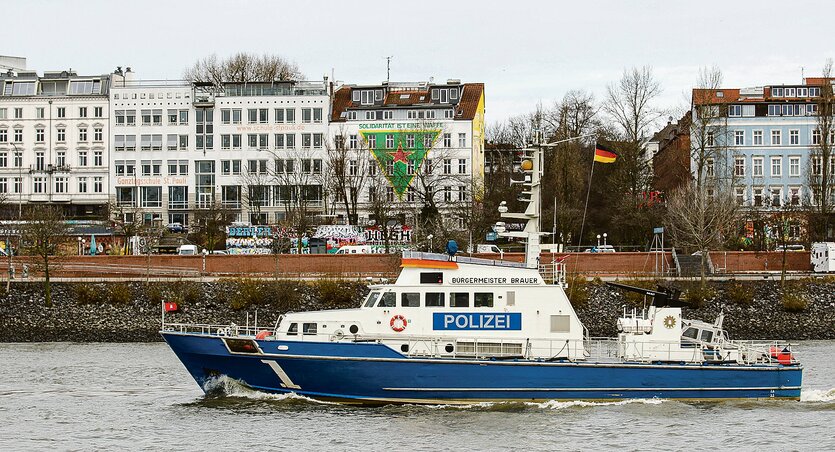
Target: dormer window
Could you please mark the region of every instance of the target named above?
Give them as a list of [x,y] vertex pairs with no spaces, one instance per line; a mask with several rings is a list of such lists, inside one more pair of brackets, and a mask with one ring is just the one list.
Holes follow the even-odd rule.
[[772,88],[772,97],[782,97],[783,95],[783,88]]
[[360,91],[360,103],[363,105],[372,105],[374,101],[374,94],[373,90],[364,90]]
[[722,91],[717,91],[716,93],[716,97],[719,98],[723,98],[724,96],[724,92]]
[[458,89],[450,89],[450,99],[453,100],[457,100],[458,98]]

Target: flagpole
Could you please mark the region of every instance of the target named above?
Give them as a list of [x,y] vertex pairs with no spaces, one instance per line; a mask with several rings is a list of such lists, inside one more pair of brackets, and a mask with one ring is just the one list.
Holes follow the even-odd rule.
[[587,194],[585,202],[584,212],[582,221],[581,226],[580,234],[578,238],[578,253],[580,250],[582,239],[582,235],[584,231],[584,226],[586,217],[591,185],[592,181],[595,161],[593,157],[588,185]]

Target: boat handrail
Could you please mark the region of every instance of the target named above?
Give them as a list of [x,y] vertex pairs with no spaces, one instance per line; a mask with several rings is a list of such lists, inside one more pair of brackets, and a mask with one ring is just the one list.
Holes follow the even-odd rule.
[[425,252],[408,250],[403,250],[402,255],[402,259],[414,259],[440,261],[452,261],[460,263],[506,267],[519,268],[526,268],[525,263],[495,259],[489,259],[463,256],[457,255],[452,257],[446,254]]

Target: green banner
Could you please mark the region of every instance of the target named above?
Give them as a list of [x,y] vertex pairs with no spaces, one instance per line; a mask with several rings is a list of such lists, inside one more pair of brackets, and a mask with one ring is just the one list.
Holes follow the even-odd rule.
[[399,199],[401,199],[431,149],[434,142],[440,133],[440,129],[430,130],[361,130],[360,134],[367,144],[379,167],[393,188]]

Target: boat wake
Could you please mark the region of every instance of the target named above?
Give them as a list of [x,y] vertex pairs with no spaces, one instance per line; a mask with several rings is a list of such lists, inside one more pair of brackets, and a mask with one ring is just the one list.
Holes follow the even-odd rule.
[[558,410],[575,407],[588,407],[611,406],[621,406],[631,404],[637,404],[658,405],[667,400],[664,399],[631,399],[608,402],[571,401],[562,401],[552,400],[540,403],[531,402],[527,402],[526,405],[547,409]]
[[549,400],[542,402],[481,402],[469,404],[451,404],[423,405],[423,407],[431,409],[450,410],[519,411],[530,410],[559,410],[575,408],[614,406],[621,406],[631,404],[638,404],[657,405],[667,401],[664,399],[630,399],[608,402],[574,401]]
[[207,399],[245,399],[275,402],[294,403],[307,403],[321,405],[332,405],[335,403],[314,399],[293,393],[279,394],[269,393],[253,389],[237,380],[224,375],[212,378],[206,381],[203,386]]
[[803,389],[801,392],[801,402],[835,402],[835,388],[827,390],[813,389]]

